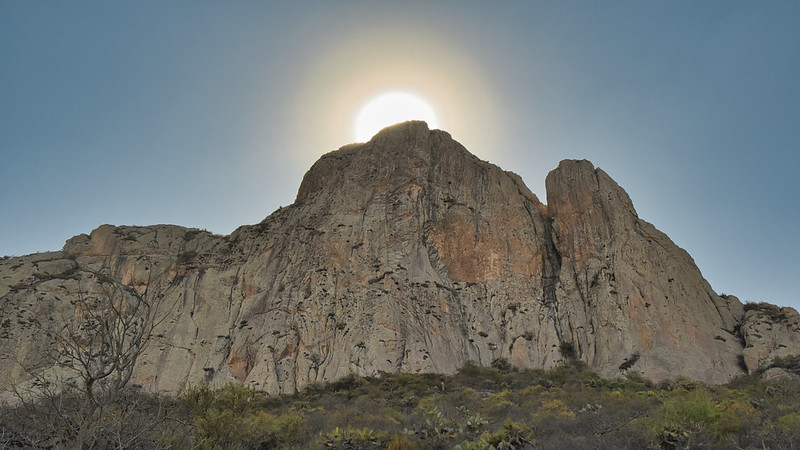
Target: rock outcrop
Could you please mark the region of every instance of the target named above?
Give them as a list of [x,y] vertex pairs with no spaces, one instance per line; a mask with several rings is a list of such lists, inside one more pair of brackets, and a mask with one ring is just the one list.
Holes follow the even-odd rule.
[[741,330],[745,345],[743,352],[743,361],[750,373],[765,369],[777,358],[784,358],[800,355],[800,314],[792,308],[783,307],[762,303],[748,304]]
[[79,275],[84,268],[103,273],[156,297],[163,313],[149,346],[136,365],[133,382],[154,390],[173,392],[198,381],[248,383],[274,394],[293,392],[309,383],[333,381],[350,373],[372,376],[384,372],[453,372],[469,361],[484,366],[501,357],[521,368],[549,368],[568,360],[579,360],[606,377],[632,369],[657,380],[681,375],[718,384],[766,362],[776,354],[800,354],[798,324],[777,329],[774,320],[745,309],[735,297],[717,295],[703,278],[690,256],[654,227],[638,217],[628,195],[606,173],[586,161],[564,161],[546,177],[547,205],[541,203],[516,175],[474,157],[444,131],[429,130],[424,122],[409,122],[384,129],[366,144],[349,145],[321,157],[305,175],[294,204],[275,212],[259,224],[239,228],[228,237],[176,226],[124,227],[104,226],[69,240],[62,251],[1,260],[0,389],[53,365],[42,353],[49,343],[43,329],[58,327],[77,313],[70,301],[93,287]]

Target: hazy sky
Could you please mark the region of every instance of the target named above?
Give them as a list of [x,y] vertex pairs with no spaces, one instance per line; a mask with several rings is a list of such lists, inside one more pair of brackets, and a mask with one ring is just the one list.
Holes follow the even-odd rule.
[[240,225],[255,223],[293,200],[303,174],[320,155],[354,141],[353,125],[360,106],[391,88],[414,91],[431,103],[439,117],[439,125],[475,154],[523,177],[530,188],[545,202],[544,178],[563,158],[586,158],[609,173],[631,196],[639,214],[688,251],[717,292],[735,294],[745,301],[764,301],[800,307],[796,281],[800,272],[800,210],[795,203],[800,192],[800,3],[796,1],[552,1],[548,2],[326,1],[0,1],[0,256],[60,249],[66,239],[106,223],[128,225],[171,223],[227,234]]

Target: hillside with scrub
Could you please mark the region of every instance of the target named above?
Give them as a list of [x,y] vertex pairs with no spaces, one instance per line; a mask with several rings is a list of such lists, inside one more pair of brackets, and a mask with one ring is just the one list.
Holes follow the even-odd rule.
[[[270,396],[246,386],[231,384],[217,389],[201,383],[187,388],[176,397],[144,394],[131,387],[93,423],[82,423],[82,397],[65,395],[3,408],[0,415],[0,446],[60,448],[62,443],[74,443],[79,431],[84,447],[240,449],[276,448],[299,449],[502,449],[557,448],[589,449],[616,448],[752,448],[793,449],[800,444],[800,383],[791,377],[767,384],[754,375],[744,375],[725,385],[710,385],[681,378],[653,384],[632,370],[615,379],[602,378],[581,364],[563,365],[550,370],[515,370],[504,360],[496,360],[489,369],[468,365],[451,376],[402,374],[367,377],[350,376],[328,385],[312,385],[293,395]],[[779,361],[785,374],[800,369],[797,357]]]

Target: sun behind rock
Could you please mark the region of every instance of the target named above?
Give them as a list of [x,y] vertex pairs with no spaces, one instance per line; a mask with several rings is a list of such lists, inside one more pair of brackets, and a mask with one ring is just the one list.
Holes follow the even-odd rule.
[[410,120],[421,120],[427,122],[431,129],[438,128],[437,118],[434,109],[428,102],[413,94],[405,92],[390,92],[379,96],[368,102],[360,111],[355,123],[355,139],[359,142],[366,142],[375,134],[382,129],[393,124]]

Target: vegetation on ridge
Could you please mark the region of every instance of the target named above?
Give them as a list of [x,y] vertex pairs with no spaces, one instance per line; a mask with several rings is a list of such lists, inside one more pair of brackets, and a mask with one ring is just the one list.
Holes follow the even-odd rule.
[[[754,376],[745,376],[718,387],[681,378],[655,385],[631,371],[617,380],[605,379],[575,363],[547,371],[533,370],[515,371],[499,360],[491,369],[467,365],[454,375],[404,374],[363,377],[350,376],[328,385],[313,385],[294,395],[272,397],[246,386],[235,385],[213,388],[203,384],[189,387],[176,398],[152,396],[130,389],[104,412],[103,426],[95,428],[92,442],[95,447],[200,448],[279,448],[402,449],[455,448],[459,449],[586,448],[793,448],[800,444],[800,383],[764,384]],[[69,427],[56,428],[45,422],[52,419],[40,405],[28,404],[0,409],[0,446],[69,446],[72,438]],[[80,409],[80,397],[63,396],[63,401]]]

